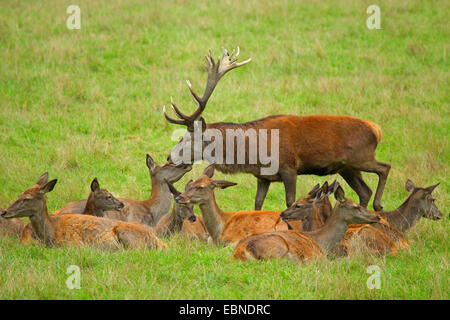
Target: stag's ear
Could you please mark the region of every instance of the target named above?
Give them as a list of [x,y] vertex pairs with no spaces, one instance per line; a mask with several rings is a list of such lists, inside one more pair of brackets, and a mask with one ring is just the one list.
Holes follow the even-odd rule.
[[215,168],[214,169],[214,164],[212,164],[210,165],[204,169],[203,174],[209,177],[210,178],[212,178],[214,176],[214,172]]
[[315,201],[319,201],[323,199],[326,193],[325,194],[321,188],[316,194],[314,200]]
[[40,176],[36,182],[36,184],[41,186],[45,185],[48,181],[49,174],[47,173],[49,172],[46,172]]
[[47,193],[52,191],[57,182],[57,179],[54,179],[42,186],[41,185],[40,192],[43,194]]
[[405,185],[406,191],[411,192],[416,188],[414,183],[409,179],[408,178]]
[[165,179],[164,179],[168,186],[170,191],[175,197],[181,194],[182,193],[178,191],[174,186],[174,185]]
[[425,190],[431,193],[440,183],[438,183],[429,187],[425,188]]
[[149,154],[146,154],[146,164],[149,169],[153,169],[156,165],[156,163]]
[[345,193],[341,186],[340,187],[339,185],[334,193],[334,197],[335,195],[336,200],[342,203],[343,202],[345,202]]
[[316,184],[311,191],[307,194],[311,197],[314,198],[316,196],[317,192],[320,188],[320,184]]
[[91,182],[91,190],[92,192],[96,192],[100,190],[100,188],[99,183],[97,178],[93,178],[95,179]]
[[233,186],[237,185],[237,183],[227,181],[223,180],[216,180],[212,182],[215,187],[219,187],[223,189]]

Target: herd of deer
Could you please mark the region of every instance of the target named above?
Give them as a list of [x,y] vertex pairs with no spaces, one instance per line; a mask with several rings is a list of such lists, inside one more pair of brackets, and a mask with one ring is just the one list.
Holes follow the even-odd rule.
[[[408,179],[406,189],[410,194],[406,201],[394,211],[382,211],[381,198],[391,165],[375,161],[374,153],[381,136],[381,130],[375,123],[352,117],[324,115],[300,116],[287,115],[273,116],[242,124],[220,122],[207,125],[202,115],[208,100],[221,77],[228,71],[248,63],[251,59],[237,64],[239,49],[235,55],[225,51],[216,63],[210,53],[206,56],[208,77],[204,95],[199,98],[188,81],[188,86],[198,110],[188,117],[172,102],[173,109],[179,119],[171,118],[164,110],[164,115],[169,122],[187,127],[187,131],[176,147],[187,147],[194,150],[194,128],[200,121],[204,135],[210,128],[224,132],[229,129],[279,129],[279,171],[273,175],[262,175],[259,169],[267,164],[259,162],[251,164],[235,164],[224,161],[209,165],[198,179],[188,181],[183,192],[179,192],[173,185],[192,169],[193,155],[190,164],[178,163],[169,155],[165,164],[159,165],[147,154],[146,161],[152,184],[151,194],[148,200],[117,199],[108,191],[101,188],[96,177],[92,182],[88,199],[69,203],[51,214],[47,212],[47,193],[53,190],[58,180],[49,180],[48,173],[44,173],[33,186],[22,193],[18,199],[5,210],[0,209],[0,234],[17,235],[22,243],[41,241],[47,245],[83,245],[111,249],[124,247],[133,248],[164,249],[166,245],[160,239],[179,233],[193,240],[207,241],[234,247],[233,258],[241,260],[287,257],[301,263],[322,256],[346,256],[354,254],[354,244],[362,245],[374,254],[396,254],[398,250],[410,248],[404,233],[422,217],[437,220],[443,216],[435,205],[432,193],[437,184],[426,188],[417,187]],[[258,179],[254,211],[222,212],[214,197],[215,188],[225,189],[237,183],[213,179],[215,169],[225,173],[251,173]],[[360,205],[345,196],[344,191],[337,181],[316,186],[304,197],[296,201],[296,181],[299,174],[329,175],[339,173],[359,197]],[[282,181],[285,187],[287,209],[281,212],[261,210],[271,182]],[[375,211],[366,210],[372,192],[362,178],[361,171],[378,173],[379,181],[373,205]],[[200,208],[202,215],[197,217],[194,213],[195,204]],[[330,199],[332,193],[337,201],[333,208]],[[234,150],[227,150],[224,142],[223,149],[229,152],[236,152],[237,144],[233,145]],[[28,217],[30,221],[26,226],[20,218]],[[209,144],[206,138],[203,142],[205,148]],[[249,150],[244,146],[247,160]]]

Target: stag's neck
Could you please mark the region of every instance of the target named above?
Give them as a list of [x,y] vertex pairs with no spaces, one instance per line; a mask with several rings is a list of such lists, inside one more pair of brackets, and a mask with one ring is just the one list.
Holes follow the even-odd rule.
[[416,204],[410,196],[400,207],[395,210],[388,212],[381,212],[380,215],[388,221],[389,225],[397,229],[402,232],[406,232],[418,222],[423,215],[423,213],[420,208]]
[[83,211],[83,214],[93,215],[94,216],[102,217],[104,216],[104,212],[96,206],[93,197],[93,192],[91,192],[87,200],[85,208]]
[[47,245],[51,246],[55,244],[55,230],[54,225],[51,218],[48,214],[46,202],[44,199],[42,208],[34,215],[30,217],[30,221],[34,231],[37,237]]
[[206,229],[216,244],[221,244],[221,238],[222,232],[224,228],[225,223],[225,219],[223,211],[218,207],[213,194],[213,196],[207,201],[199,205],[202,214]]
[[171,204],[172,200],[172,196],[168,187],[167,183],[164,181],[157,181],[157,179],[152,179],[152,187],[151,194],[149,199],[144,201],[144,205],[148,208],[152,217],[151,225],[155,226],[160,219],[166,214],[170,211]]
[[324,251],[329,252],[333,250],[337,246],[344,236],[348,228],[348,224],[343,220],[337,212],[334,212],[324,225],[319,229],[315,231],[309,232],[304,233],[314,240]]

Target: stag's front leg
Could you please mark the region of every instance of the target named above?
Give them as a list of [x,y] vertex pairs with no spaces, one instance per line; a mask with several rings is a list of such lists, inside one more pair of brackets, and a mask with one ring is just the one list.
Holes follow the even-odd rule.
[[287,171],[289,172],[280,172],[280,175],[284,185],[285,189],[286,199],[286,203],[287,207],[289,207],[295,202],[296,198],[296,186],[297,176],[296,172],[291,172]]
[[255,201],[255,210],[261,210],[271,182],[268,180],[260,178],[258,178],[257,187],[257,191]]

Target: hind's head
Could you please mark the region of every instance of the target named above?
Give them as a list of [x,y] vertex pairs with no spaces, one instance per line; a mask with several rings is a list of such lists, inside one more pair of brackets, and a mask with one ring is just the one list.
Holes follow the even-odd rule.
[[28,217],[39,216],[44,215],[46,211],[46,201],[45,197],[46,193],[51,192],[56,184],[58,179],[48,181],[48,174],[47,172],[40,176],[35,185],[34,185],[23,192],[15,202],[10,205],[7,209],[2,211],[0,214],[2,217],[7,219],[12,218]]

